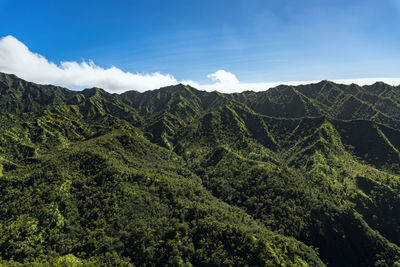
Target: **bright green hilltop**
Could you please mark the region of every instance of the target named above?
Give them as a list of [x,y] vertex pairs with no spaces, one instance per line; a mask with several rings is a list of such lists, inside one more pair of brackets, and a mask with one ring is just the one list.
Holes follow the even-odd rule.
[[342,85],[327,81],[303,86],[281,86],[262,92],[247,92],[232,94],[200,91],[188,86],[176,85],[142,93],[131,91],[118,95],[96,88],[74,91],[55,86],[30,83],[14,76],[0,73],[0,261],[3,265],[94,266],[380,266],[400,266],[400,88],[378,83],[370,86]]

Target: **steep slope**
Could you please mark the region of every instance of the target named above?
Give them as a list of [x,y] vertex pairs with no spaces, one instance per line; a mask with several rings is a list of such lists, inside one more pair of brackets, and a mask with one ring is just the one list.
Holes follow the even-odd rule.
[[246,92],[238,94],[233,94],[228,96],[247,105],[258,113],[274,117],[295,118],[309,116],[317,116],[321,114],[317,107],[305,96],[294,87],[284,86],[279,86],[264,92]]
[[147,121],[145,130],[152,141],[164,147],[173,148],[175,142],[174,137],[181,129],[200,117],[205,111],[217,107],[226,101],[225,97],[221,94],[216,92],[212,93],[201,92],[189,86],[180,85],[167,87],[158,90],[148,91],[141,94],[132,90],[121,95],[123,101],[127,104],[133,107],[143,116],[147,118]]
[[70,91],[64,88],[48,85],[50,86],[44,86],[30,83],[20,79],[13,75],[8,75],[0,73],[0,93],[1,97],[0,106],[0,114],[20,114],[40,111],[44,108],[51,105],[58,105],[63,103],[69,97],[74,94]]
[[211,196],[202,186],[198,178],[185,169],[183,161],[175,154],[150,143],[134,131],[113,131],[102,136],[80,142],[58,152],[38,157],[36,163],[8,172],[0,179],[1,201],[1,237],[0,246],[3,259],[23,262],[52,262],[60,260],[60,256],[71,254],[85,264],[119,265],[133,263],[139,265],[147,262],[153,265],[188,264],[200,264],[222,265],[251,263],[256,265],[307,264],[322,265],[314,251],[299,242],[271,232],[258,224],[240,209],[234,208]]
[[[297,240],[273,232],[254,220],[242,210],[227,204],[211,195],[202,185],[201,180],[186,167],[186,163],[178,155],[147,140],[128,114],[138,115],[119,100],[119,96],[109,94],[99,89],[92,89],[79,92],[65,91],[72,95],[56,105],[38,105],[37,109],[4,114],[1,118],[7,129],[1,132],[0,153],[0,189],[2,197],[0,201],[0,256],[4,265],[35,264],[96,266],[163,265],[256,265],[260,266],[299,265],[324,266],[315,251]],[[117,107],[125,107],[125,114]],[[12,89],[18,91],[22,88]]]
[[0,218],[0,256],[5,264],[31,263],[35,264],[121,265],[158,266],[162,265],[231,266],[288,266],[392,266],[400,263],[400,145],[399,110],[400,96],[397,88],[380,83],[371,86],[341,85],[326,81],[316,84],[297,86],[280,86],[264,92],[245,92],[238,94],[199,91],[189,86],[177,85],[142,93],[131,91],[120,95],[108,93],[98,88],[75,91],[53,86],[43,86],[20,80],[16,76],[0,74],[0,122],[3,129],[0,133],[0,188],[2,196]]
[[382,83],[377,83],[371,86],[345,85],[338,84],[328,81],[321,81],[320,83],[296,86],[279,86],[263,92],[246,92],[238,94],[232,94],[231,97],[245,104],[254,109],[258,113],[269,116],[292,118],[327,115],[331,117],[344,120],[361,119],[370,120],[391,126],[393,128],[400,129],[400,119],[398,111],[400,107],[398,88]]
[[[362,164],[357,154],[348,148],[350,134],[357,131],[360,126],[358,121],[350,122],[337,121],[323,117],[285,120],[259,116],[259,120],[263,121],[262,131],[252,132],[250,127],[243,127],[254,123],[256,114],[249,114],[236,108],[236,113],[242,116],[224,120],[224,109],[207,114],[199,121],[197,126],[192,126],[181,140],[179,153],[187,160],[191,169],[201,177],[205,185],[216,196],[233,205],[241,207],[254,217],[259,219],[270,229],[292,236],[308,244],[318,248],[322,259],[330,265],[339,266],[353,265],[369,266],[379,262],[391,265],[399,257],[398,226],[400,221],[394,210],[398,209],[398,192],[383,186],[379,195],[375,196],[373,191],[369,191],[370,208],[368,216],[382,223],[387,220],[376,206],[382,201],[395,209],[387,212],[391,219],[383,228],[377,222],[371,227],[359,213],[366,214],[365,208],[368,204],[354,208],[361,192],[359,174],[381,183],[389,184],[384,177],[388,175],[370,166]],[[398,151],[382,134],[377,125],[370,123],[363,128],[365,135],[358,136],[362,140],[372,140],[380,145],[378,149],[370,149],[372,158],[380,157],[373,163],[380,167],[381,162],[396,164],[400,161]],[[400,181],[400,176],[390,175],[390,183],[398,185]],[[400,132],[395,132],[391,138],[400,139]],[[365,145],[353,142],[358,148]],[[381,195],[390,194],[386,198]]]

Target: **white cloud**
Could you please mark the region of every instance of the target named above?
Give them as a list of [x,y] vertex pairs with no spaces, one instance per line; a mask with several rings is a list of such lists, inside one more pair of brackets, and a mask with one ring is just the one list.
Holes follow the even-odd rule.
[[143,91],[179,83],[172,75],[156,73],[144,74],[135,74],[123,71],[115,67],[105,69],[96,65],[92,61],[86,62],[62,62],[58,65],[49,61],[41,55],[31,52],[27,46],[12,36],[7,36],[0,39],[0,71],[14,74],[24,79],[41,84],[53,84],[65,86],[80,87],[100,87],[112,92],[122,92],[128,90],[134,90]]
[[[234,74],[224,70],[220,70],[206,76],[212,81],[208,84],[199,84],[189,80],[185,81],[177,81],[171,74],[151,73],[135,73],[125,72],[115,67],[105,68],[98,66],[92,61],[79,63],[72,61],[62,62],[58,64],[48,61],[44,56],[31,52],[27,46],[12,36],[7,36],[0,39],[0,72],[11,73],[16,75],[26,80],[42,84],[51,84],[77,88],[92,87],[99,87],[109,91],[118,93],[130,90],[145,91],[179,83],[188,84],[201,90],[211,91],[215,90],[226,93],[239,92],[246,90],[261,91],[283,84],[290,85],[296,85],[320,82],[315,80],[307,81],[279,82],[257,83],[242,83]],[[346,84],[355,83],[361,85],[372,84],[378,81],[382,81],[391,85],[400,85],[400,78],[367,78],[365,79],[349,79],[333,80],[334,82]]]
[[[209,91],[216,90],[222,92],[231,93],[236,92],[240,92],[248,90],[255,91],[264,91],[270,88],[275,87],[279,85],[289,85],[294,86],[298,85],[316,83],[320,82],[320,80],[310,80],[306,81],[297,81],[275,82],[270,82],[248,83],[237,82],[236,84],[220,82],[211,84],[198,85],[198,89]],[[353,79],[336,79],[330,80],[336,83],[343,84],[357,84],[361,86],[366,85],[370,85],[376,82],[382,82],[386,83],[390,85],[396,86],[400,84],[400,78],[357,78]],[[206,76],[210,78],[210,75]],[[230,74],[234,76],[231,72]],[[223,72],[230,73],[225,71]]]
[[234,86],[239,84],[239,81],[235,75],[231,73],[224,70],[218,70],[218,71],[212,74],[209,74],[206,76],[216,82],[216,84],[230,85]]

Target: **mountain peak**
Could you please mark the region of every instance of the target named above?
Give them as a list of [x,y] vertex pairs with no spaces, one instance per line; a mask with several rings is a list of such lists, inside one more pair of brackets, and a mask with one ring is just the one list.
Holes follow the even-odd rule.
[[141,93],[132,91],[121,94],[111,94],[97,87],[74,91],[55,86],[30,83],[2,73],[0,85],[8,89],[0,91],[0,189],[1,197],[0,236],[0,263],[6,264],[10,259],[23,263],[51,258],[49,265],[58,265],[63,254],[80,256],[84,265],[191,265],[300,265],[323,266],[323,262],[336,266],[356,266],[393,265],[400,257],[400,233],[396,230],[400,222],[400,163],[400,95],[392,88],[375,85],[373,90],[355,85],[337,85],[329,81],[297,86],[279,86],[263,92],[245,92],[233,94],[200,91],[187,85],[179,84]]
[[91,88],[87,88],[81,91],[81,92],[84,96],[88,98],[92,97],[96,95],[108,95],[110,94],[103,89],[97,87],[93,87]]

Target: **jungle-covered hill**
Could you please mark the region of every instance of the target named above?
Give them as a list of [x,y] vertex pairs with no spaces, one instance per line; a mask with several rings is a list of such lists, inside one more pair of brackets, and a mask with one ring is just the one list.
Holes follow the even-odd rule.
[[370,86],[342,85],[328,81],[302,86],[281,86],[262,92],[247,92],[232,94],[200,91],[181,84],[142,93],[131,91],[121,94],[111,94],[98,88],[75,91],[55,86],[30,83],[12,75],[0,74],[0,263],[4,265],[116,266],[400,266],[400,88],[378,83]]

